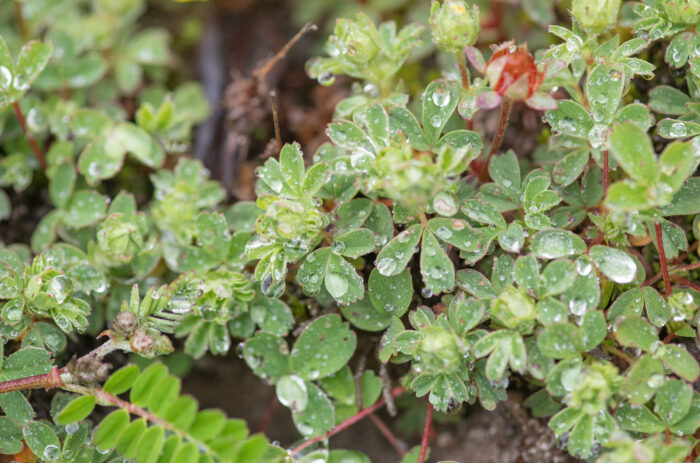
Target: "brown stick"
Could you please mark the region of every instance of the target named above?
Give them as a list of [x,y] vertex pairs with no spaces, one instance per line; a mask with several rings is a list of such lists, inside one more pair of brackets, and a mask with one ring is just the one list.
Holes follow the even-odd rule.
[[419,454],[418,463],[424,463],[426,457],[428,446],[430,433],[432,424],[433,414],[434,409],[432,404],[428,402],[428,407],[426,413],[426,417],[424,425],[423,433],[421,441],[420,453]]
[[[380,399],[373,405],[360,411],[335,427],[323,435],[308,440],[302,443],[290,451],[290,457],[298,453],[305,448],[329,438],[337,434],[347,428],[379,409],[385,405],[384,399]],[[392,390],[392,396],[395,397],[404,392],[404,388],[400,387],[397,387]]]
[[14,111],[19,121],[21,128],[35,155],[42,169],[42,170],[46,170],[47,165],[44,153],[42,149],[41,149],[31,133],[28,130],[26,124],[26,120],[17,101],[16,100],[13,104]]
[[671,288],[664,247],[663,243],[662,230],[660,222],[656,221],[654,224],[658,250],[662,272],[665,288],[665,295],[668,297],[671,293]]
[[310,22],[305,24],[302,28],[293,38],[288,41],[280,51],[260,67],[254,70],[252,74],[254,79],[258,80],[264,77],[279,61],[283,59],[291,48],[302,36],[308,32],[317,30],[317,26]]

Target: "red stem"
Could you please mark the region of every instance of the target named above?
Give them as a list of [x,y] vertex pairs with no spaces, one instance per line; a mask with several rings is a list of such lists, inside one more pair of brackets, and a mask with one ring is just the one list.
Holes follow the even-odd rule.
[[498,127],[493,139],[489,153],[480,173],[480,179],[483,183],[488,180],[488,167],[490,159],[499,149],[508,124],[508,121],[512,106],[512,101],[504,96],[502,103]]
[[428,404],[421,443],[420,453],[419,454],[418,463],[424,463],[425,461],[429,441],[429,437],[431,429],[433,416],[433,406],[430,402]]
[[608,150],[604,150],[603,153],[603,198],[604,200],[607,196],[609,181],[609,167]]
[[53,366],[49,373],[0,382],[0,393],[31,389],[44,388],[46,391],[55,387],[63,386],[63,382],[60,377],[60,373],[57,367]]
[[[290,451],[290,457],[298,453],[305,448],[329,438],[335,435],[371,414],[385,405],[385,400],[382,398],[373,405],[360,411],[321,436],[315,437],[302,443]],[[391,392],[391,396],[395,397],[404,392],[404,387],[396,387]]]
[[373,422],[378,429],[392,446],[400,456],[404,456],[406,452],[400,442],[385,423],[375,414],[371,413],[369,417]]
[[659,255],[662,272],[665,288],[665,295],[668,297],[671,293],[670,279],[669,276],[663,243],[662,230],[660,222],[655,222],[654,225],[657,242],[657,246]]
[[19,121],[21,128],[35,155],[42,169],[42,170],[46,170],[47,165],[44,153],[33,136],[28,130],[26,124],[26,120],[17,101],[16,100],[13,104],[14,111]]
[[696,291],[700,292],[700,285],[698,285],[687,280],[681,277],[675,277],[675,281],[676,280],[683,285],[687,286],[695,290]]

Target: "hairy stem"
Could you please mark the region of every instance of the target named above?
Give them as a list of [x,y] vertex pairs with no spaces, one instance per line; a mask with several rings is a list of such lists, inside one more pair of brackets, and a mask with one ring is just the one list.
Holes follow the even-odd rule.
[[54,366],[49,373],[11,380],[5,381],[0,383],[0,394],[8,392],[42,388],[47,390],[64,385],[59,372],[58,368]]
[[[385,400],[382,398],[373,405],[360,411],[335,427],[323,435],[307,440],[291,450],[289,455],[290,457],[298,453],[305,448],[329,438],[335,435],[376,411],[385,405]],[[404,388],[401,387],[397,387],[392,390],[391,396],[395,397],[404,392]]]
[[502,103],[498,127],[493,139],[489,153],[480,173],[480,180],[483,182],[488,180],[488,167],[490,159],[499,149],[508,124],[508,121],[512,106],[512,101],[504,96]]
[[13,104],[14,111],[19,121],[21,128],[35,155],[42,169],[42,170],[46,170],[47,165],[44,153],[40,147],[37,142],[27,128],[26,124],[26,120],[17,101],[16,100]]
[[22,6],[22,2],[19,0],[14,0],[13,2],[14,4],[15,14],[17,21],[18,26],[22,38],[25,42],[29,40],[29,32],[24,16]]
[[433,414],[434,409],[432,404],[428,402],[428,407],[426,413],[426,415],[421,443],[420,451],[418,461],[418,463],[424,463],[426,457],[428,446],[430,433],[432,424]]
[[665,288],[665,295],[668,297],[671,293],[671,288],[669,275],[663,242],[661,223],[657,221],[654,224],[655,231],[659,256],[661,267]]
[[629,356],[619,349],[613,346],[608,344],[603,343],[599,346],[605,351],[616,356],[621,359],[625,361],[628,365],[632,365],[634,362]]
[[[0,382],[0,393],[22,390],[26,390],[40,388],[47,390],[57,387],[64,387],[65,385],[61,375],[65,374],[69,374],[68,368],[64,367],[59,370],[55,365],[48,374],[37,375]],[[110,339],[78,360],[82,360],[91,357],[102,357],[113,351],[117,347]]]

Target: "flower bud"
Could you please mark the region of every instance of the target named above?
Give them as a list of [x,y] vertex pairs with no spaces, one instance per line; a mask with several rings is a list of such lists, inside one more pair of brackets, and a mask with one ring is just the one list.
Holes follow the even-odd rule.
[[517,47],[511,42],[507,42],[497,48],[489,61],[485,65],[484,72],[493,90],[501,96],[514,100],[526,100],[538,90],[543,80],[543,72],[539,72],[532,56],[524,45]]
[[697,24],[700,20],[700,0],[664,0],[664,11],[669,20],[674,23],[691,24]]
[[376,30],[370,18],[360,12],[355,20],[341,19],[338,20],[334,31],[334,35],[331,40],[348,61],[358,64],[365,64],[371,61],[379,52],[379,47],[374,37]]
[[430,26],[434,41],[441,51],[454,54],[461,53],[464,47],[473,45],[476,41],[480,31],[479,10],[476,5],[469,6],[464,0],[445,0],[442,4],[438,1],[434,0],[431,7]]
[[594,32],[599,32],[616,23],[620,5],[620,0],[573,0],[572,9],[573,16],[580,22],[583,27]]
[[455,368],[463,357],[460,353],[456,338],[454,334],[437,326],[433,326],[423,331],[423,335],[418,348],[421,366],[427,373],[449,372]]
[[128,311],[124,311],[117,314],[112,324],[111,330],[125,337],[129,337],[136,330],[138,323],[135,314]]
[[528,296],[522,293],[512,286],[508,286],[503,290],[498,298],[492,300],[491,307],[491,316],[502,324],[508,328],[526,331],[531,330],[535,317],[535,305],[532,299]]

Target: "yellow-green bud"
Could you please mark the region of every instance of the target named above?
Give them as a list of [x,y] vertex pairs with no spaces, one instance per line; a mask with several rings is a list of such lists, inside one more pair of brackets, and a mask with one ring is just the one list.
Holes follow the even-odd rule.
[[599,32],[616,23],[620,5],[620,0],[573,0],[572,9],[573,16],[580,22],[583,27],[594,32]]
[[523,332],[529,331],[534,323],[535,315],[535,305],[532,299],[512,286],[507,286],[501,293],[498,298],[492,300],[491,307],[491,316],[508,328],[519,330]]
[[476,5],[469,6],[464,0],[445,0],[442,4],[438,1],[434,0],[431,7],[430,24],[433,40],[441,51],[448,53],[461,53],[465,46],[470,46],[475,43],[479,35],[480,30],[479,11]]
[[674,23],[691,24],[695,24],[700,21],[700,0],[664,0],[664,10],[669,20]]
[[372,21],[365,14],[358,14],[355,20],[341,19],[338,20],[334,31],[334,36],[331,40],[335,39],[335,45],[347,60],[359,65],[368,63],[378,55],[380,49],[374,37],[376,33],[375,27]]
[[454,334],[438,326],[434,326],[423,331],[423,335],[418,348],[421,367],[428,373],[448,372],[452,371],[463,357],[460,353],[456,338]]

